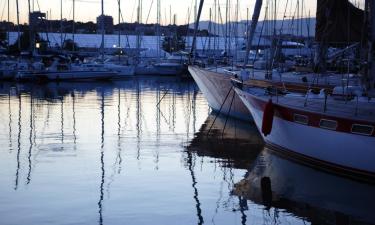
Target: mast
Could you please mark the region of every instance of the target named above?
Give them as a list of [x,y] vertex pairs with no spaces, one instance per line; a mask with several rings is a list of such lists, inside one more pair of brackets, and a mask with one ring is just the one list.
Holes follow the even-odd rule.
[[203,7],[204,0],[200,0],[199,8],[195,23],[194,34],[193,39],[192,46],[191,50],[190,55],[193,55],[193,63],[195,60],[196,44],[196,37],[199,24],[201,14]]
[[121,21],[121,0],[118,0],[118,28],[119,26],[118,33],[118,48],[121,48],[121,31],[120,27]]
[[228,4],[229,4],[228,0],[226,0],[226,8],[225,15],[226,13],[225,24],[225,51],[228,55],[228,6],[229,8]]
[[105,29],[104,24],[105,26],[104,21],[105,23],[104,18],[105,20],[104,15],[104,0],[101,0],[101,35],[102,39],[101,46],[101,59],[103,64],[104,60],[104,40],[105,32],[104,27]]
[[197,6],[198,8],[197,1],[198,0],[195,0],[194,11],[194,18],[196,21],[197,17],[197,13],[198,9]]
[[211,52],[211,40],[212,24],[212,10],[210,7],[209,12],[209,25],[208,29],[209,33],[208,36],[209,34],[208,44],[208,48]]
[[214,52],[213,50],[214,54],[213,55],[217,54],[216,53],[217,39],[216,35],[217,36],[216,32],[217,34],[217,2],[218,1],[214,0],[214,26],[213,28],[214,32],[213,30],[214,38],[214,48],[213,46]]
[[73,17],[72,32],[73,48],[73,52],[75,52],[75,0],[73,0]]
[[137,24],[138,22],[137,36],[136,47],[138,52],[138,56],[140,53],[140,49],[141,45],[140,41],[141,43],[140,31],[139,29],[142,22],[142,0],[138,0],[137,15]]
[[238,59],[238,55],[237,53],[238,47],[239,27],[239,0],[237,0],[236,4],[235,13],[236,20],[235,27],[235,36],[234,34],[235,42],[235,60],[237,63]]
[[21,46],[20,33],[19,12],[19,0],[16,0],[16,4],[17,16],[17,28],[18,44],[18,50],[21,51]]
[[33,53],[34,41],[34,36],[33,34],[34,30],[31,18],[31,5],[30,0],[28,0],[28,10],[29,32],[29,50],[32,54]]
[[375,5],[374,1],[370,1],[366,0],[366,4],[368,4],[369,13],[368,13],[370,21],[370,35],[369,49],[370,49],[369,53],[370,73],[368,77],[369,78],[369,82],[368,87],[370,91],[372,96],[375,94],[374,90],[375,82],[375,62],[374,49],[373,49],[375,45]]
[[247,36],[246,57],[245,55],[244,65],[244,69],[248,63],[249,54],[252,46],[252,43],[255,33],[259,18],[262,6],[263,0],[257,0],[255,6],[251,24],[247,29],[249,33]]
[[10,40],[10,0],[8,0],[7,3],[7,8],[8,12],[7,17],[8,22],[7,35],[7,47],[9,52]]
[[63,47],[63,4],[62,0],[60,0],[60,46],[62,50]]
[[160,62],[161,54],[160,56],[161,50],[160,50],[161,48],[161,36],[160,32],[161,16],[161,0],[157,0],[157,25],[156,23],[157,29],[157,52],[158,62]]

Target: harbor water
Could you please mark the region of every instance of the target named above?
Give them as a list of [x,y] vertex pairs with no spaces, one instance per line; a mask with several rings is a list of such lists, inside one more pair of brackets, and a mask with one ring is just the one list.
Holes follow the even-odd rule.
[[30,225],[107,224],[153,224],[157,225],[180,224],[375,224],[374,208],[375,196],[375,186],[347,179],[302,165],[265,148],[254,124],[230,119],[224,116],[216,117],[194,82],[168,77],[136,77],[123,81],[101,82],[85,82],[32,84],[24,83],[0,83],[0,225],[26,224]]

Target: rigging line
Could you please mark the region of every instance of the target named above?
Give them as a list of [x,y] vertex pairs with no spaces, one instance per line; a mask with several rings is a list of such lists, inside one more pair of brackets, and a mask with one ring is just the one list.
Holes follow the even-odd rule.
[[149,10],[146,20],[145,24],[146,23],[147,24],[149,19],[152,8],[154,1],[155,0],[152,0],[150,6]]
[[129,21],[133,22],[134,14],[135,9],[137,4],[137,0],[134,0],[133,8],[131,16],[131,20]]
[[[265,22],[263,22],[262,25],[258,41],[256,51],[255,56],[252,63],[253,63],[254,66],[254,64],[259,54],[259,51],[258,51],[260,47],[261,40],[262,38],[265,25]],[[266,7],[264,19],[265,18],[266,20],[267,16],[268,4]],[[254,75],[254,68],[253,66],[252,72],[253,72],[253,77]]]
[[223,107],[225,103],[233,89],[233,85],[228,92],[218,112],[216,116],[207,133],[207,135],[209,135],[218,117],[221,113]]
[[[286,13],[288,4],[289,4],[289,0],[287,0],[285,9],[279,32],[279,38],[277,40],[276,45],[276,49],[274,53],[272,61],[271,68],[273,68],[275,61],[275,59],[277,55],[278,50],[278,46],[280,42],[281,40],[282,42],[281,37],[283,32],[283,30],[285,18]],[[281,42],[281,46],[279,46],[279,48],[281,47],[282,49],[282,44]]]
[[235,91],[233,91],[233,95],[231,100],[229,110],[226,116],[226,118],[224,126],[222,132],[222,139],[224,139],[224,133],[227,125],[228,119],[230,115],[233,103],[236,95]]
[[[130,44],[128,35],[126,33],[125,35],[126,41],[127,43],[126,47],[130,48]],[[120,16],[123,24],[124,22],[125,24],[125,21],[123,17],[123,14],[121,8],[120,9]],[[121,25],[119,23],[118,27],[119,25],[119,33],[121,29],[120,30]],[[120,0],[117,0],[118,4],[119,6],[120,4]]]
[[[218,12],[221,25],[222,23],[223,25],[223,19],[220,5],[219,0],[218,1]],[[222,34],[225,34],[225,26],[221,26],[222,30]]]
[[[63,43],[65,43],[66,39],[67,41],[67,36],[68,34],[69,33],[65,32],[64,33]],[[72,13],[73,7],[73,6],[72,4],[72,8],[71,6],[68,16],[69,19]],[[63,47],[62,45],[61,48]]]

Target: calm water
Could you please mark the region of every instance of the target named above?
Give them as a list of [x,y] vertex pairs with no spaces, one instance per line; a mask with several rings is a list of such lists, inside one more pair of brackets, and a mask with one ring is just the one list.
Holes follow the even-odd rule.
[[[2,83],[0,89],[0,225],[23,224],[41,225],[46,224],[213,224],[370,224],[375,221],[375,188],[371,185],[359,183],[331,175],[294,163],[276,155],[263,147],[262,141],[253,125],[220,117],[215,120],[204,98],[194,83],[171,78],[136,78],[125,81],[102,83],[53,83],[38,85]],[[266,188],[260,184],[266,176],[271,183],[271,188]]]

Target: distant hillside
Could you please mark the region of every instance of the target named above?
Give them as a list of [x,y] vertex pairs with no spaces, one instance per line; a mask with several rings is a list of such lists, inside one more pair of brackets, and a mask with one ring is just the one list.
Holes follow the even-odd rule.
[[[297,35],[297,27],[299,27],[298,30],[299,30],[298,35],[300,35],[300,30],[302,26],[302,35],[307,37],[308,35],[311,36],[315,36],[315,31],[316,19],[314,18],[303,18],[305,19],[293,20],[286,20],[283,22],[280,20],[276,21],[278,30],[281,28],[281,27],[283,23],[283,34],[293,34]],[[225,24],[216,24],[217,25],[217,29],[216,34],[221,36],[224,35],[225,31]],[[246,30],[246,21],[241,21],[238,28],[239,30],[239,34],[244,34]],[[199,27],[200,30],[208,29],[210,22],[208,21],[201,21]],[[263,25],[264,21],[260,21],[258,24],[257,28],[257,32],[259,32],[260,33],[262,25]],[[214,32],[213,27],[215,26],[215,23],[212,23],[212,28],[211,32],[213,33]],[[230,26],[235,27],[235,23],[229,23]],[[190,24],[190,28],[194,28],[194,24]]]

